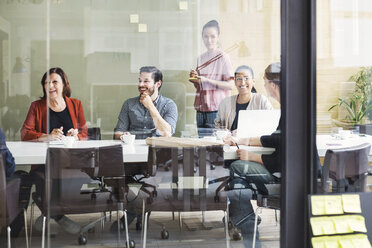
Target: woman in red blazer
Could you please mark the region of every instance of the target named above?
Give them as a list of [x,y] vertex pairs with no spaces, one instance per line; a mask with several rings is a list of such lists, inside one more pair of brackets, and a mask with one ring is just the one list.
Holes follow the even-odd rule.
[[[71,98],[71,91],[67,76],[63,70],[57,67],[51,69],[43,75],[41,82],[44,95],[40,100],[34,101],[31,105],[25,121],[21,130],[21,140],[26,141],[30,140],[37,141],[43,141],[60,140],[64,136],[73,136],[76,140],[87,139],[87,128],[82,106],[81,101]],[[30,174],[30,178],[36,187],[36,191],[33,195],[33,199],[40,209],[42,209],[42,201],[44,193],[45,173],[45,166],[32,166]],[[66,231],[73,234],[79,233],[81,226],[62,214],[57,216],[50,216]],[[42,224],[42,215],[35,221],[35,229],[41,230]],[[49,112],[49,124],[48,121],[47,108]]]
[[[67,76],[63,70],[57,67],[49,69],[49,82],[47,71],[43,76],[41,82],[44,94],[41,99],[33,102],[30,107],[28,114],[21,130],[21,139],[24,141],[32,140],[37,141],[42,141],[57,140],[61,139],[64,135],[69,136],[73,136],[77,139],[85,139],[88,137],[87,132],[87,128],[82,106],[81,101],[70,97],[71,95],[71,90]],[[48,131],[47,114],[47,105],[49,112],[49,129]]]

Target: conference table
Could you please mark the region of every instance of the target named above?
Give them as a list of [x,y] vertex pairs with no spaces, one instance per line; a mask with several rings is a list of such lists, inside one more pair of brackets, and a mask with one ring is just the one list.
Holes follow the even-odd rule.
[[[46,152],[48,147],[66,147],[60,142],[53,142],[49,143],[45,142],[31,142],[17,141],[13,142],[11,141],[6,143],[14,157],[17,165],[45,164],[46,158]],[[145,140],[135,140],[134,144],[131,145],[125,144],[121,141],[115,140],[91,140],[87,141],[76,141],[72,146],[72,148],[77,148],[100,147],[121,144],[123,149],[123,163],[147,162],[148,152],[148,147]],[[372,136],[368,135],[359,135],[351,136],[347,139],[337,139],[328,135],[317,135],[317,148],[320,157],[323,157],[328,149],[343,148],[350,147],[365,143],[370,143],[372,146]],[[250,146],[240,146],[241,149],[245,149],[249,151],[264,154],[269,154],[273,152],[274,148],[269,148]],[[224,160],[237,159],[236,149],[235,145],[230,147],[224,146]],[[370,154],[370,159],[372,156],[372,148]]]

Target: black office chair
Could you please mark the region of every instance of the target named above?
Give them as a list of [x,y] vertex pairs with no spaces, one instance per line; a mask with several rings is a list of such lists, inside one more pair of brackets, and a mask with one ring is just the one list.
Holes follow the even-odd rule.
[[[28,239],[27,220],[27,211],[21,205],[19,201],[20,185],[20,178],[14,178],[10,180],[6,180],[4,161],[2,155],[0,154],[0,233],[7,232],[7,247],[11,248],[11,230],[10,226],[17,216],[23,211],[25,220],[25,231],[26,247],[29,247]],[[3,230],[5,227],[6,231]]]
[[366,192],[366,180],[368,173],[368,159],[371,146],[368,142],[357,146],[347,148],[335,149],[331,149],[327,150],[324,160],[321,183],[321,188],[318,193],[329,193],[329,179],[333,179],[332,192],[336,192],[340,193],[345,192]]
[[88,128],[88,140],[101,140],[101,132],[99,127],[91,127],[93,128]]
[[[227,218],[228,206],[226,194],[222,194],[218,202],[214,202],[214,190],[208,190],[207,185],[206,154],[209,152],[216,152],[223,156],[223,146],[180,147],[172,147],[150,146],[149,151],[148,160],[149,166],[157,166],[159,153],[163,156],[167,153],[168,159],[172,161],[169,175],[163,177],[162,185],[169,183],[170,188],[165,188],[157,189],[158,195],[154,197],[152,202],[146,204],[145,208],[143,244],[146,248],[148,213],[152,211],[183,212],[181,211],[209,211],[220,210],[224,211],[225,218]],[[195,189],[191,189],[181,185],[182,179],[186,179],[195,176],[194,169],[197,163],[199,166],[198,175],[202,180],[202,187]],[[166,230],[164,224],[160,235],[164,239],[169,238],[169,232]],[[226,223],[225,230],[227,247],[229,247],[228,228]],[[179,154],[182,153],[182,163],[179,164]],[[181,227],[181,219],[180,224]]]
[[[42,212],[44,216],[43,221],[43,238],[42,242],[44,243],[45,228],[50,216],[70,214],[101,213],[108,211],[117,211],[117,219],[119,224],[119,211],[123,210],[123,206],[125,197],[125,184],[122,149],[121,145],[94,148],[48,148],[47,155],[45,178],[45,187],[42,193]],[[93,190],[91,195],[81,191],[82,185],[92,183],[92,179],[97,177],[102,178],[102,184],[98,188],[106,188],[98,193]],[[78,240],[79,244],[85,244],[87,240],[84,233],[95,226],[95,224],[105,219],[105,214],[102,217],[81,228]],[[126,230],[126,243],[127,247],[134,247],[134,242],[129,240],[128,227]],[[126,211],[124,209],[125,221],[127,227]],[[120,240],[120,228],[118,228],[118,240]]]

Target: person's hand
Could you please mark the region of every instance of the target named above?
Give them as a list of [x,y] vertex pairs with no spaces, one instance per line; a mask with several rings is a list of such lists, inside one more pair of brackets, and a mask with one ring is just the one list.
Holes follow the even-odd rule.
[[226,136],[222,138],[222,141],[225,142],[223,143],[231,146],[235,145],[235,142],[232,137],[231,134],[230,134],[226,135]]
[[200,84],[200,78],[196,70],[192,70],[189,75],[190,79],[189,77],[189,80],[192,84],[193,82],[195,86],[199,84]]
[[240,159],[241,160],[249,161],[250,160],[249,157],[251,156],[251,152],[248,151],[243,149],[237,149],[237,151],[236,151],[238,156]]
[[153,107],[153,103],[151,98],[146,91],[145,93],[141,94],[140,99],[140,103],[143,104],[148,110],[152,105]]
[[50,134],[48,136],[48,140],[61,140],[63,136],[63,126],[59,127],[61,128],[56,128],[52,130]]
[[72,136],[76,138],[77,140],[78,138],[77,134],[78,136],[78,129],[74,129],[72,128],[69,130],[68,131],[66,135],[67,136]]

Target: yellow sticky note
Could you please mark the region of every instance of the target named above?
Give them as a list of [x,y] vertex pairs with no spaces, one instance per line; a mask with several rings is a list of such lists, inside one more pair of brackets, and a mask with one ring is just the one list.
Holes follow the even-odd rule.
[[352,231],[349,227],[349,222],[347,217],[342,216],[339,216],[335,217],[331,217],[331,218],[333,221],[336,231],[336,233],[340,234],[343,233],[351,233]]
[[130,23],[139,23],[139,15],[137,14],[130,14]]
[[351,240],[355,247],[362,248],[371,248],[371,245],[368,239],[367,235],[362,234],[358,234],[356,235],[352,235]]
[[341,195],[331,195],[333,196],[328,195],[325,199],[325,210],[326,214],[343,214],[342,201]]
[[324,245],[324,238],[322,237],[319,238],[319,237],[315,238],[312,238],[312,247],[315,248],[322,248],[326,247]]
[[367,230],[365,224],[365,220],[363,216],[355,215],[349,215],[348,218],[349,225],[350,229],[356,232],[367,232]]
[[352,242],[352,240],[346,238],[340,237],[339,242],[341,248],[353,248],[354,246]]
[[312,217],[310,220],[310,222],[312,230],[314,236],[322,235],[324,234],[323,231],[323,227],[322,220],[325,219],[320,217],[316,218]]
[[361,213],[361,211],[360,196],[357,194],[346,194],[342,195],[342,200],[343,208],[344,212],[351,213]]
[[339,248],[339,245],[337,240],[331,237],[329,237],[324,243],[324,247],[327,248]]
[[329,234],[336,234],[335,226],[334,225],[333,221],[329,218],[326,220],[322,221],[323,233],[324,234],[328,235]]
[[147,32],[147,24],[139,23],[138,26],[138,32]]
[[325,211],[325,196],[311,196],[311,202],[312,214],[315,215],[322,215],[326,214]]

